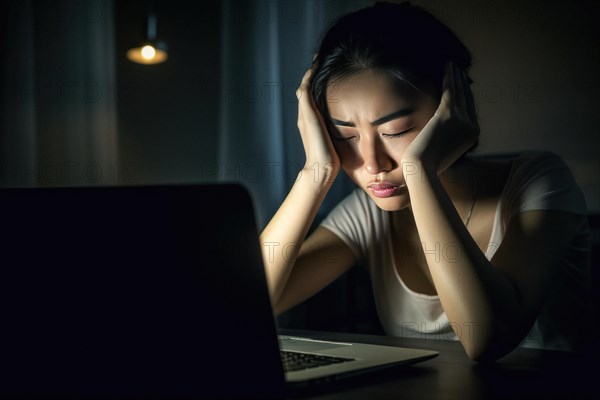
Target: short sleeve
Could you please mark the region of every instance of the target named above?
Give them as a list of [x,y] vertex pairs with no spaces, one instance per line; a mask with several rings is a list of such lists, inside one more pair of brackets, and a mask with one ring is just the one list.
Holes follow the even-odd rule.
[[522,155],[515,159],[512,169],[511,178],[506,187],[504,196],[506,208],[503,213],[509,220],[512,215],[529,210],[561,210],[583,215],[587,214],[587,210],[584,196],[573,175],[564,161],[557,155],[551,152],[530,152]]
[[325,218],[320,225],[331,231],[347,244],[355,254],[360,262],[364,262],[367,251],[368,245],[368,233],[370,224],[369,217],[371,211],[369,200],[361,189],[356,189],[340,202]]

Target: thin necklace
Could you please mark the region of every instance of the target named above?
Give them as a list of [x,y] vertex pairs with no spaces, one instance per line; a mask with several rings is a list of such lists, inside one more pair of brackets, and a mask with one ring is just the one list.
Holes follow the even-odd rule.
[[473,181],[473,197],[471,206],[466,219],[465,227],[469,227],[468,226],[472,213],[476,201],[477,191],[477,180],[474,174]]

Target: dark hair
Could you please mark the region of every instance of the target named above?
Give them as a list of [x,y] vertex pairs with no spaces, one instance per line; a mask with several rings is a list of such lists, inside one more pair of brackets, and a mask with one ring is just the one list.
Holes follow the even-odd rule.
[[331,26],[323,38],[316,58],[313,62],[314,69],[311,84],[311,91],[317,107],[328,121],[327,96],[328,87],[336,81],[368,69],[375,69],[386,73],[397,81],[408,84],[416,89],[434,95],[439,102],[441,96],[445,64],[450,61],[467,72],[471,64],[471,55],[469,51],[451,30],[427,11],[408,2],[398,3],[377,2],[372,6],[344,15]]

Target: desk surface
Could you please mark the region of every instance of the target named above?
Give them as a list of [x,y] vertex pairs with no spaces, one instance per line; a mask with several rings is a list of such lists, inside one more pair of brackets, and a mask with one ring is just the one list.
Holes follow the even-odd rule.
[[569,398],[591,397],[595,393],[598,379],[592,363],[592,352],[583,356],[561,352],[519,348],[495,363],[484,365],[478,364],[468,359],[459,342],[386,337],[358,334],[321,332],[285,329],[279,333],[310,337],[324,340],[351,341],[435,350],[440,353],[438,357],[419,363],[369,375],[322,387],[314,388],[293,395],[293,398],[312,399],[397,399],[401,398],[422,399],[454,398],[458,399],[519,397],[524,398],[552,397]]

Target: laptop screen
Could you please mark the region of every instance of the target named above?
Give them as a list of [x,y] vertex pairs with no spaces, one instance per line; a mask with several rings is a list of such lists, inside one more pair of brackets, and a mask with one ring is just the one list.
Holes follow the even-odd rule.
[[160,395],[279,396],[284,383],[251,199],[241,185],[167,185],[120,187],[0,188],[0,263],[0,305],[3,335],[0,362],[3,376],[0,394],[39,395]]

